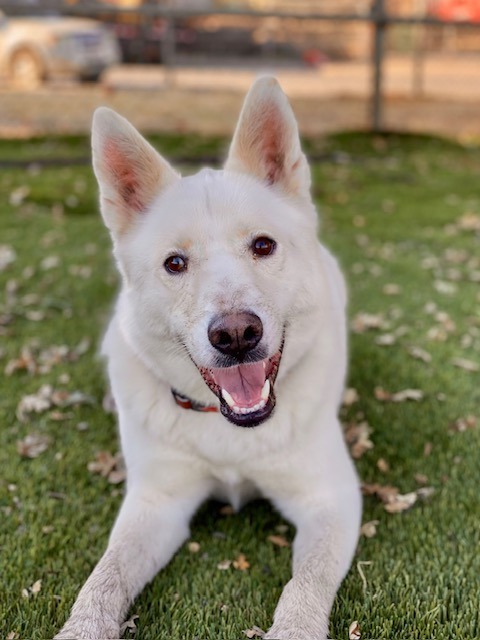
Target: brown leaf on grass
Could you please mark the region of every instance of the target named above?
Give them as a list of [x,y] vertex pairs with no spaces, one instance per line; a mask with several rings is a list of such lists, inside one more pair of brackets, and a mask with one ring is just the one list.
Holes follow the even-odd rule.
[[230,560],[224,560],[217,564],[217,569],[222,570],[222,571],[227,570],[231,567],[232,563],[232,561]]
[[400,294],[401,292],[401,288],[398,284],[389,283],[384,285],[382,291],[384,295],[392,296],[396,296]]
[[350,451],[353,458],[357,459],[361,458],[366,451],[371,450],[374,446],[373,442],[368,438],[372,432],[372,430],[366,421],[356,424],[349,424],[345,432],[345,439],[350,448]]
[[434,283],[434,289],[439,293],[445,295],[453,295],[457,292],[458,288],[453,282],[441,280],[435,280]]
[[420,473],[416,473],[415,475],[414,473],[414,478],[418,485],[426,485],[428,481],[428,476],[427,476],[424,474]]
[[390,502],[397,496],[399,492],[397,488],[393,486],[389,485],[381,485],[378,483],[363,483],[361,489],[362,487],[362,493],[367,496],[372,495],[377,497],[384,503]]
[[415,346],[411,346],[410,348],[409,346],[408,353],[414,358],[420,360],[426,363],[430,363],[432,359],[432,356],[426,351],[420,348]]
[[457,367],[465,370],[469,372],[480,372],[480,364],[471,360],[463,358],[455,358],[452,360],[452,364]]
[[371,314],[363,312],[359,312],[353,319],[351,324],[352,332],[360,334],[370,330],[377,330],[381,329],[386,328],[386,325],[384,317],[382,314]]
[[433,449],[433,444],[430,442],[426,442],[424,446],[423,452],[423,456],[426,457],[430,456],[431,453]]
[[384,505],[384,509],[391,514],[400,513],[412,507],[420,496],[422,498],[428,497],[434,492],[433,488],[429,488],[423,487],[415,491],[404,494],[400,494],[397,488],[389,485],[381,485],[376,483],[362,485],[362,492],[366,495],[374,495],[379,498]]
[[359,401],[359,395],[356,389],[354,388],[346,388],[343,395],[343,399],[342,402],[343,406],[348,407]]
[[243,630],[243,632],[249,639],[256,638],[256,637],[263,638],[265,634],[265,630],[264,632],[260,627],[254,625],[251,629]]
[[408,509],[415,504],[418,496],[416,492],[412,492],[405,494],[398,494],[388,502],[384,506],[385,510],[389,513],[393,514],[402,512]]
[[476,428],[477,424],[477,418],[472,415],[467,415],[469,416],[459,418],[453,422],[449,426],[449,430],[453,432],[462,433],[468,430]]
[[290,543],[287,539],[280,535],[271,535],[267,537],[268,542],[269,541],[273,544],[279,547],[289,547]]
[[379,346],[391,346],[395,344],[396,342],[396,337],[392,334],[383,334],[375,338],[375,343]]
[[6,637],[6,640],[17,640],[20,638],[19,633],[15,631],[12,631],[8,633]]
[[98,451],[95,456],[95,460],[88,463],[87,468],[92,473],[97,473],[106,478],[112,484],[118,484],[122,482],[126,479],[126,472],[123,459],[121,453],[117,453],[113,456],[109,451]]
[[39,592],[41,589],[42,584],[42,580],[36,580],[30,587],[22,589],[22,597],[26,599],[29,599],[31,595],[36,596]]
[[388,463],[385,459],[381,458],[380,457],[377,461],[377,468],[383,473],[387,473],[390,469],[390,467]]
[[365,522],[361,527],[360,531],[360,535],[362,535],[367,538],[371,538],[375,536],[377,532],[377,527],[379,523],[378,519],[373,521]]
[[45,434],[33,433],[29,434],[22,440],[17,441],[17,452],[23,457],[31,459],[35,458],[42,454],[49,447],[51,440],[49,436]]
[[18,419],[22,422],[26,422],[30,413],[42,413],[54,406],[63,408],[75,405],[86,404],[95,404],[95,399],[79,391],[70,392],[66,390],[54,390],[51,385],[42,385],[36,394],[25,395],[18,404],[16,414]]
[[250,564],[247,560],[245,555],[241,552],[233,562],[233,567],[238,570],[242,571],[246,571],[250,566]]
[[37,393],[24,396],[20,401],[17,407],[16,414],[18,419],[22,422],[26,422],[28,414],[33,413],[41,413],[52,407],[52,398],[53,388],[49,385],[42,385]]
[[458,229],[465,231],[480,231],[480,215],[470,212],[466,212],[457,220],[456,225]]
[[381,387],[376,387],[374,390],[374,395],[377,400],[384,402],[391,402],[398,403],[408,401],[419,401],[423,399],[424,395],[422,391],[417,389],[407,389],[394,393],[389,392],[385,390]]
[[361,636],[361,633],[358,621],[354,621],[350,624],[349,628],[348,635],[349,640],[360,640]]
[[30,588],[31,593],[34,595],[36,595],[41,589],[42,584],[42,580],[37,580],[37,581],[33,583],[33,584]]

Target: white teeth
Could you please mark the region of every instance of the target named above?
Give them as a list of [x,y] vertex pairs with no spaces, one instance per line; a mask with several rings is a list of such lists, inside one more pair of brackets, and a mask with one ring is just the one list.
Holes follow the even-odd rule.
[[266,404],[266,400],[262,399],[260,402],[255,405],[251,407],[239,407],[236,405],[231,406],[232,409],[234,413],[241,414],[248,414],[260,410],[264,408]]
[[267,378],[261,392],[261,396],[262,400],[266,402],[268,400],[270,392],[270,382]]
[[224,399],[230,408],[234,408],[235,406],[235,402],[232,397],[228,392],[228,391],[222,388],[221,392]]

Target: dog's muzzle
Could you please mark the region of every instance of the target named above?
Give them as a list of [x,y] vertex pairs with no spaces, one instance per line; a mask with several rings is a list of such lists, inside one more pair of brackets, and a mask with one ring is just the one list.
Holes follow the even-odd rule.
[[208,335],[211,344],[220,354],[219,361],[227,365],[212,368],[198,367],[203,379],[219,400],[221,414],[236,426],[253,427],[262,423],[272,415],[276,401],[274,388],[282,353],[283,346],[271,357],[261,357],[266,354],[259,344],[263,335],[263,326],[259,317],[249,312],[222,314],[215,318],[209,326]]

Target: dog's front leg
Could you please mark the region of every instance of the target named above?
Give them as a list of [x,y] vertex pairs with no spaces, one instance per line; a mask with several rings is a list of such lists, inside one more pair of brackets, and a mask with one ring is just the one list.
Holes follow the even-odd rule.
[[265,640],[325,640],[327,636],[330,611],[337,591],[344,576],[348,570],[356,547],[360,514],[360,496],[353,491],[348,499],[351,506],[351,514],[340,514],[334,507],[326,508],[309,500],[300,500],[283,511],[293,521],[297,528],[293,549],[293,577],[284,588],[274,615],[274,624],[265,636]]
[[55,639],[116,639],[120,637],[120,626],[126,615],[130,603],[141,590],[170,559],[189,534],[189,520],[200,503],[206,497],[207,489],[200,483],[190,494],[176,497],[164,494],[146,494],[140,491],[131,491],[127,495],[110,538],[107,550],[80,591],[67,622]]

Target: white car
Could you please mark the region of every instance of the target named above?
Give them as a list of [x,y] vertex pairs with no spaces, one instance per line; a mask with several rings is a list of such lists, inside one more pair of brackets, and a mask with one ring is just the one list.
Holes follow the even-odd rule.
[[0,10],[0,74],[6,76],[10,84],[17,88],[31,89],[37,87],[46,79],[58,76],[96,80],[108,66],[120,63],[121,55],[119,45],[114,35],[100,23],[94,20],[72,17],[8,17]]

